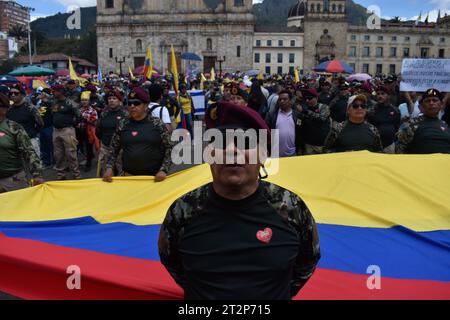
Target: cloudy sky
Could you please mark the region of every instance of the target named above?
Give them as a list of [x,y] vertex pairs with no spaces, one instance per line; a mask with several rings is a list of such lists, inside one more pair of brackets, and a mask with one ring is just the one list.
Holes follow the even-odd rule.
[[[354,0],[355,2],[367,7],[374,5],[378,6],[381,11],[381,16],[387,18],[399,16],[405,19],[417,18],[420,12],[422,12],[422,20],[425,20],[426,15],[429,13],[430,17],[430,21],[435,21],[438,13],[439,8],[443,12],[450,14],[450,0],[365,0]],[[33,18],[50,15],[52,15],[58,12],[66,12],[68,7],[72,5],[77,5],[83,7],[88,6],[92,6],[96,4],[96,0],[21,0],[16,1],[23,5],[32,7],[36,10],[32,14]],[[254,0],[254,2],[261,2],[261,0]]]

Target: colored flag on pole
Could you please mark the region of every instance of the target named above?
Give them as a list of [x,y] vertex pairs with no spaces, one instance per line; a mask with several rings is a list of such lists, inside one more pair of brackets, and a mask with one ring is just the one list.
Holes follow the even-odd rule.
[[421,18],[421,11],[415,23],[417,26],[421,20],[422,16]]
[[211,81],[215,81],[216,80],[215,77],[215,72],[214,68],[211,69],[211,73],[210,77]]
[[174,79],[174,86],[175,92],[178,98],[179,88],[179,80],[177,66],[177,62],[176,57],[174,51],[173,45],[171,45],[171,71],[173,75]]
[[69,57],[69,79],[74,80],[79,80],[79,79],[73,67],[73,65],[71,60]]
[[294,73],[295,78],[295,82],[298,83],[300,82],[300,79],[298,69],[295,68]]
[[200,80],[200,89],[203,90],[204,88],[204,82],[207,81],[207,80],[204,75],[205,74],[201,73]]
[[150,79],[152,76],[153,71],[152,64],[151,46],[149,46],[147,52],[146,59],[145,61],[143,74],[146,78]]
[[102,73],[100,67],[98,68],[97,81],[99,82],[103,81],[103,78]]
[[129,64],[128,67],[128,68],[131,80],[135,80],[135,77]]

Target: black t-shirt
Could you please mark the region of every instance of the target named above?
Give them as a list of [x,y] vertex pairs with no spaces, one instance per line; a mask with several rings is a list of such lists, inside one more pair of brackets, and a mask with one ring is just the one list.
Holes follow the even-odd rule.
[[58,129],[70,127],[75,127],[79,118],[75,109],[76,107],[66,99],[64,100],[55,100],[52,107],[53,117],[53,126]]
[[[258,189],[253,195],[241,200],[234,201],[223,198],[216,193],[211,185],[209,185],[209,196],[201,215],[195,217],[185,228],[181,242],[180,251],[186,276],[185,299],[191,300],[204,299],[224,300],[229,299],[240,299],[267,300],[290,299],[290,284],[292,277],[292,272],[299,249],[299,240],[296,231],[280,216],[263,195],[261,183]],[[273,234],[269,243],[265,243],[258,238],[270,233],[269,228]]]
[[330,116],[334,121],[339,122],[344,122],[347,118],[347,114],[348,98],[350,98],[346,96],[344,97],[340,96],[337,100],[334,105],[330,106]]
[[138,121],[130,120],[128,124],[122,129],[120,138],[122,146],[123,154],[122,158],[123,162],[123,170],[128,173],[134,175],[155,175],[161,167],[163,161],[162,142],[161,133],[160,129],[153,124],[148,118]]
[[431,118],[424,116],[424,120],[420,123],[414,134],[414,137],[408,147],[408,153],[415,154],[450,153],[450,130],[445,122],[437,118]]
[[375,108],[375,112],[368,117],[368,121],[375,126],[378,130],[380,134],[383,147],[387,147],[393,143],[395,138],[395,135],[400,127],[401,119],[399,111],[391,105],[387,105],[377,104]]
[[19,106],[11,106],[6,115],[8,119],[16,122],[22,125],[26,132],[30,138],[35,138],[38,133],[36,126],[36,122],[35,117],[30,110],[30,106],[25,103]]
[[377,141],[375,133],[371,130],[368,123],[364,122],[360,124],[355,124],[349,121],[348,120],[347,124],[340,133],[335,143],[334,148],[337,152],[358,151],[367,150],[372,152],[376,152],[380,151],[379,144]]
[[97,134],[101,141],[103,145],[109,146],[118,124],[120,120],[124,119],[126,116],[126,112],[121,109],[116,110],[110,110],[107,112],[102,114],[99,120]]

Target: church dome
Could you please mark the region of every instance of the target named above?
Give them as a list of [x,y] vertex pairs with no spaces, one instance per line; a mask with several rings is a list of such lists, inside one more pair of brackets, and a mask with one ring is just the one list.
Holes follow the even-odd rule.
[[288,18],[303,16],[305,15],[306,9],[306,0],[299,0],[289,11]]

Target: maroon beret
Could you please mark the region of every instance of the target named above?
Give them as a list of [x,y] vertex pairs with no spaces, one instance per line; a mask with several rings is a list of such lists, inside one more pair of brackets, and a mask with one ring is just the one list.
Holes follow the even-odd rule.
[[122,102],[123,102],[125,94],[124,93],[120,88],[115,88],[115,89],[111,91],[107,94],[107,98],[111,97],[115,97]]
[[376,92],[381,92],[379,91],[386,93],[388,95],[392,94],[391,93],[391,91],[389,87],[385,85],[381,86],[378,86],[376,90]]
[[51,87],[52,91],[64,92],[66,91],[66,87],[65,86],[61,84],[56,84],[58,85],[55,85]]
[[316,89],[314,88],[310,88],[303,90],[303,92],[305,96],[311,95],[310,96],[318,97],[318,94]]
[[208,110],[205,116],[205,122],[208,129],[212,128],[223,129],[245,129],[243,130],[253,129],[257,130],[264,129],[270,133],[269,127],[259,114],[259,113],[249,107],[237,105],[226,101],[220,101],[216,104],[213,104]]
[[129,100],[140,100],[145,103],[149,103],[150,101],[150,97],[147,91],[144,89],[140,87],[133,87],[131,91],[128,96]]
[[370,83],[366,81],[366,82],[363,83],[361,87],[361,90],[371,93],[372,91],[372,87]]
[[95,85],[93,84],[89,84],[86,86],[86,90],[91,92],[92,93],[96,93],[97,91],[97,89]]

